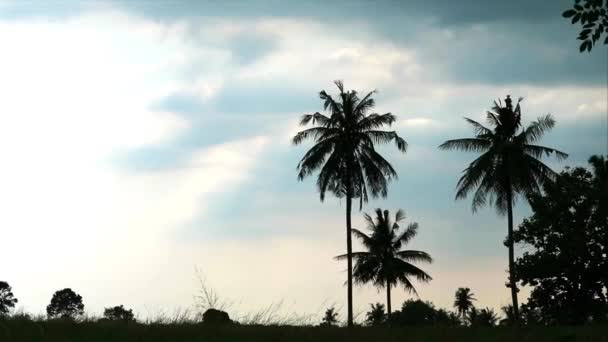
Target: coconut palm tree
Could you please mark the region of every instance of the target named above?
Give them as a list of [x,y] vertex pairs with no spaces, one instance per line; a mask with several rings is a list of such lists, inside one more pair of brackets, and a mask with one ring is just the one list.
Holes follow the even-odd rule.
[[[383,211],[379,208],[375,210],[376,216],[375,220],[367,214],[363,214],[368,228],[372,235],[367,235],[359,230],[352,229],[353,234],[360,239],[367,250],[366,252],[356,252],[352,254],[356,262],[354,269],[354,278],[359,284],[371,283],[380,288],[386,288],[388,320],[390,319],[391,311],[391,287],[396,286],[401,283],[407,291],[417,294],[414,286],[410,278],[411,277],[423,282],[428,282],[433,279],[425,272],[412,264],[418,262],[432,262],[431,256],[425,252],[414,250],[402,250],[417,234],[418,224],[414,222],[408,225],[405,230],[400,231],[399,223],[405,219],[404,211],[400,210],[396,213],[394,222],[391,221],[388,210]],[[339,255],[336,259],[344,259],[348,255]]]
[[373,91],[361,98],[355,90],[345,91],[342,81],[335,81],[339,91],[337,100],[322,90],[319,96],[324,102],[324,109],[329,115],[318,113],[302,115],[300,126],[313,126],[296,134],[293,138],[293,144],[298,145],[309,139],[316,143],[304,156],[298,165],[298,179],[301,180],[318,170],[317,186],[320,194],[320,200],[324,200],[326,192],[330,192],[339,197],[346,197],[347,278],[348,326],[353,326],[352,293],[352,251],[351,222],[352,200],[359,197],[361,209],[369,194],[374,197],[387,195],[388,182],[397,177],[397,173],[388,161],[375,150],[375,144],[394,142],[399,151],[405,152],[408,144],[393,131],[381,131],[382,126],[389,126],[396,121],[395,116],[390,113],[383,114],[369,113],[374,107]]
[[327,309],[320,325],[323,326],[329,326],[329,327],[333,326],[337,326],[338,322],[338,313],[336,312],[334,307],[332,307]]
[[477,300],[474,297],[474,293],[472,293],[470,288],[461,288],[463,287],[457,289],[455,296],[454,306],[463,320],[468,311],[474,307],[473,302]]
[[366,313],[366,323],[370,326],[380,326],[385,323],[386,320],[385,307],[384,305],[380,303],[375,303],[377,304],[371,304],[371,309],[370,311]]
[[559,160],[567,158],[567,154],[557,150],[535,144],[545,133],[554,127],[555,121],[550,114],[539,118],[524,129],[521,128],[521,97],[514,109],[511,100],[508,95],[503,106],[501,102],[494,102],[493,111],[487,111],[487,119],[491,129],[469,118],[464,118],[474,128],[475,136],[471,138],[449,140],[440,145],[439,149],[450,150],[458,150],[482,153],[465,170],[457,185],[456,199],[462,199],[474,191],[472,204],[473,212],[486,204],[488,200],[493,203],[500,215],[508,214],[508,234],[506,242],[509,252],[509,285],[511,291],[515,321],[519,318],[514,261],[513,230],[513,204],[519,195],[526,197],[530,194],[539,192],[546,181],[554,178],[557,174],[539,159],[543,156],[555,155]]

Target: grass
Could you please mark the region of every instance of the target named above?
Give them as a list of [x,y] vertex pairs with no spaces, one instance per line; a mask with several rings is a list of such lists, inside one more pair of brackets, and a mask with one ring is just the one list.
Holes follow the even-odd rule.
[[13,319],[0,321],[0,341],[10,342],[15,341],[75,342],[79,341],[94,342],[137,342],[141,341],[160,342],[180,342],[211,341],[215,342],[268,341],[288,341],[292,342],[309,341],[338,341],[342,342],[375,341],[389,342],[394,341],[420,342],[425,341],[473,341],[494,342],[503,341],[532,342],[555,341],[608,341],[608,326],[568,327],[527,327],[518,329],[505,327],[485,328],[414,327],[410,328],[376,328],[356,327],[352,329],[341,328],[280,326],[237,326],[211,327],[193,323],[160,324],[156,323],[146,324],[135,323],[131,324],[124,324],[113,322],[94,322],[38,321]]

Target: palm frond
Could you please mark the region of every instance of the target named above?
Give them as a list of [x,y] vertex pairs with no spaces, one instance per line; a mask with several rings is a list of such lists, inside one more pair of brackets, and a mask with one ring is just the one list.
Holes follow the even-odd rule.
[[457,150],[469,152],[485,152],[489,150],[492,146],[492,142],[488,140],[476,138],[465,138],[461,139],[448,140],[438,147],[443,150]]
[[432,257],[427,253],[422,251],[412,250],[403,250],[405,251],[400,251],[396,253],[397,256],[403,260],[409,262],[419,262],[432,263],[433,261]]
[[357,124],[357,130],[361,132],[372,130],[386,126],[390,126],[394,123],[396,119],[394,115],[390,113],[386,113],[381,115],[376,113],[373,113],[360,120]]
[[317,123],[322,126],[327,127],[329,126],[331,122],[330,118],[318,112],[317,112],[313,114],[306,114],[302,115],[301,119],[299,124],[302,126],[306,126],[308,124],[312,122],[312,124],[317,124]]
[[544,156],[549,156],[554,153],[558,160],[563,160],[567,158],[568,154],[561,151],[555,149],[537,145],[533,145],[525,144],[523,147],[524,152],[536,158],[540,158]]
[[492,130],[484,126],[476,121],[466,117],[464,117],[465,121],[466,121],[471,125],[473,126],[474,130],[476,136],[480,136],[493,135],[493,134]]
[[413,222],[408,225],[408,227],[393,241],[393,246],[397,249],[406,244],[417,235],[417,231],[419,226],[417,222]]
[[547,113],[547,115],[538,118],[537,120],[532,122],[526,129],[522,131],[516,139],[526,144],[532,143],[538,140],[543,136],[545,132],[550,131],[555,125],[555,121],[551,115]]

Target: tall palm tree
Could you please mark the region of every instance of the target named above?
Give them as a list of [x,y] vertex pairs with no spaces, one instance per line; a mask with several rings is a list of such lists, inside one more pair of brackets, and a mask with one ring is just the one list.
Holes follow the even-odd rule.
[[473,303],[476,299],[470,288],[464,288],[460,287],[462,288],[458,288],[455,294],[455,300],[453,305],[457,310],[457,311],[463,320],[469,310],[474,307]]
[[368,199],[368,192],[373,197],[381,196],[386,198],[388,183],[398,175],[389,162],[382,157],[375,149],[375,144],[394,142],[400,152],[406,152],[407,143],[393,131],[379,130],[384,126],[390,126],[396,119],[391,113],[381,114],[374,113],[368,114],[374,107],[373,91],[361,98],[355,90],[345,91],[341,81],[334,81],[339,91],[337,100],[322,90],[319,95],[324,102],[324,109],[329,115],[318,113],[302,115],[300,126],[313,126],[298,133],[293,138],[293,144],[298,145],[308,139],[312,140],[315,144],[303,157],[297,167],[299,171],[298,179],[302,180],[317,170],[320,170],[317,180],[317,185],[322,202],[327,191],[339,197],[346,197],[347,273],[348,326],[353,326],[352,289],[352,254],[351,221],[352,199],[360,198],[360,209]]
[[[391,287],[396,286],[401,283],[407,291],[417,294],[415,288],[410,279],[411,276],[422,282],[427,282],[433,279],[425,272],[412,264],[418,262],[432,262],[431,256],[425,252],[414,250],[401,250],[409,242],[417,235],[418,224],[414,222],[408,225],[406,229],[400,232],[399,222],[405,219],[404,211],[400,210],[396,213],[394,222],[391,221],[388,210],[383,211],[379,208],[375,210],[376,216],[375,220],[367,214],[363,214],[368,228],[371,232],[370,236],[356,229],[352,229],[353,234],[360,239],[367,250],[366,252],[356,252],[352,254],[356,262],[354,269],[354,279],[360,283],[371,283],[380,288],[386,287],[388,320],[390,319],[391,311]],[[344,259],[348,255],[339,255],[336,259]]]
[[471,138],[449,140],[440,145],[439,149],[468,151],[482,153],[465,170],[457,185],[456,199],[462,199],[475,189],[472,206],[474,212],[488,201],[492,202],[500,215],[508,214],[508,234],[506,242],[509,252],[509,285],[511,292],[515,321],[519,319],[516,282],[514,266],[513,223],[513,205],[518,195],[523,195],[525,199],[529,194],[539,192],[546,181],[554,178],[557,174],[540,160],[541,156],[554,154],[559,160],[567,158],[567,154],[554,149],[534,144],[548,131],[554,127],[555,121],[550,114],[539,118],[524,129],[521,128],[521,97],[514,109],[508,94],[503,107],[502,102],[494,103],[493,111],[487,111],[487,119],[491,128],[486,127],[475,121],[465,117],[466,121],[473,126],[475,136]]

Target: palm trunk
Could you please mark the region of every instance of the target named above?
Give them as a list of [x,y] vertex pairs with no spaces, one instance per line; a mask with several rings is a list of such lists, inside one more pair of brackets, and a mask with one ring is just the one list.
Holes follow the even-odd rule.
[[348,309],[347,318],[347,323],[348,327],[353,327],[353,300],[352,289],[353,285],[352,272],[352,237],[351,233],[352,227],[351,222],[352,200],[351,195],[350,186],[348,186],[346,196],[346,222],[347,228],[346,232],[347,236],[347,278],[347,311]]
[[386,285],[387,291],[387,320],[390,320],[391,312],[391,286],[389,282],[387,281]]
[[511,187],[510,182],[507,195],[508,232],[508,236],[509,266],[509,282],[511,290],[512,303],[513,307],[514,321],[515,325],[519,325],[519,311],[517,294],[518,290],[517,288],[515,275],[514,252],[513,223],[512,193]]

